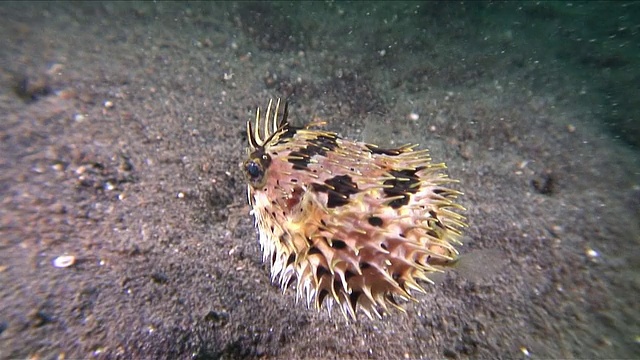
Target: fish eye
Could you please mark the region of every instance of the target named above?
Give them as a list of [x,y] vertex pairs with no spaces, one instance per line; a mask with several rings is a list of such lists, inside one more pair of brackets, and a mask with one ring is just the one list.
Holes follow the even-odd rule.
[[259,159],[250,159],[245,162],[243,169],[246,177],[251,186],[255,188],[263,186],[266,180],[265,176],[265,172],[264,168]]
[[246,164],[245,169],[247,173],[252,180],[256,180],[264,174],[262,169],[260,165],[254,161],[250,161]]

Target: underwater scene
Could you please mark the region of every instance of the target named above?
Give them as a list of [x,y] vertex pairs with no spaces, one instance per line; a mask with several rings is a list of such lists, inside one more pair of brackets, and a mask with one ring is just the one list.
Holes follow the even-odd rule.
[[497,1],[89,2],[0,2],[0,336],[0,359],[640,359],[640,1]]

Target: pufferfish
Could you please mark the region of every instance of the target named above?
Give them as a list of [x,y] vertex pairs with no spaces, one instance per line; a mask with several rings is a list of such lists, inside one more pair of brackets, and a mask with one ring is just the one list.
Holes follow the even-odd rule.
[[255,120],[247,122],[248,149],[247,158],[242,165],[248,184],[248,199],[259,235],[264,261],[270,264],[272,282],[279,284],[283,291],[295,282],[296,299],[305,298],[308,307],[331,309],[335,301],[346,318],[356,319],[358,309],[372,319],[372,313],[379,317],[390,305],[404,312],[397,299],[415,300],[411,292],[426,292],[418,281],[430,282],[429,276],[456,262],[459,253],[454,246],[460,245],[461,229],[465,227],[464,218],[458,211],[465,209],[454,202],[461,192],[445,187],[453,181],[442,171],[447,167],[442,163],[432,163],[427,150],[413,150],[418,145],[407,145],[393,149],[386,149],[370,144],[343,139],[335,133],[319,129],[320,123],[312,123],[304,127],[291,126],[287,121],[288,107],[286,103],[281,115],[279,99],[274,109],[270,100],[264,118],[257,108]]

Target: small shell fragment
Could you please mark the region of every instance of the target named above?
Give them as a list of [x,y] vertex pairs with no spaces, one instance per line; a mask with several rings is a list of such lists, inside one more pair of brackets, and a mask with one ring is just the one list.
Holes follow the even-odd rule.
[[53,260],[53,266],[59,268],[66,268],[71,266],[74,265],[75,261],[75,256],[71,255],[63,255],[58,257]]

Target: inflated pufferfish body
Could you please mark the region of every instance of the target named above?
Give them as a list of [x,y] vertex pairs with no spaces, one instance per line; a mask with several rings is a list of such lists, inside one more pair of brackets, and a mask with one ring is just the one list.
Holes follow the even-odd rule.
[[311,124],[303,128],[291,127],[287,121],[287,104],[279,118],[280,100],[273,110],[271,100],[263,119],[257,109],[255,122],[246,123],[249,146],[243,168],[249,182],[248,197],[259,233],[264,261],[271,263],[271,278],[285,290],[292,280],[297,280],[297,295],[319,309],[326,302],[329,309],[335,300],[345,315],[355,319],[358,307],[370,317],[390,305],[399,308],[395,298],[412,299],[411,290],[425,292],[416,280],[431,281],[426,276],[455,261],[458,254],[453,245],[459,243],[460,229],[465,226],[463,217],[452,210],[464,210],[452,201],[461,193],[442,186],[453,181],[443,174],[444,164],[432,164],[427,150],[413,151],[414,146],[405,146],[395,149],[382,149],[374,145],[342,139],[334,133],[317,129]]

